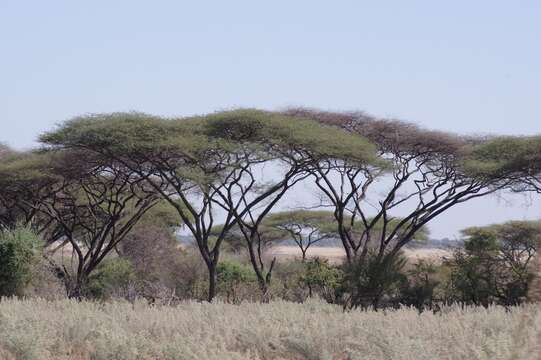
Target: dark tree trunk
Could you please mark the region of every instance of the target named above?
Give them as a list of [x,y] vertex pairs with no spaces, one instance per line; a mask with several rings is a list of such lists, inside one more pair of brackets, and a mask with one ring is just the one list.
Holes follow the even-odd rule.
[[67,297],[70,299],[74,299],[80,302],[83,298],[84,281],[81,279],[77,279],[72,282],[70,282],[66,283],[66,287]]
[[302,261],[303,263],[306,262],[306,255],[307,249],[305,249],[301,248],[302,256]]
[[215,263],[211,261],[208,265],[209,280],[208,295],[208,299],[207,297],[208,302],[212,302],[216,295],[217,287],[217,267]]

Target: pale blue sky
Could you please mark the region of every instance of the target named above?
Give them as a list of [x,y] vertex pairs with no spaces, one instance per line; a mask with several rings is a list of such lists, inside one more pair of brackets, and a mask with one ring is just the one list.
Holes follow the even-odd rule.
[[[293,105],[300,105],[339,110],[365,110],[376,115],[399,117],[433,128],[458,132],[531,134],[541,132],[541,1],[266,1],[48,1],[0,0],[0,140],[18,148],[30,147],[39,133],[72,116],[85,113],[135,110],[164,115],[186,115],[242,106],[275,109]],[[468,212],[487,213],[481,222],[511,218],[523,218],[541,214],[541,206],[529,208],[495,205],[495,200],[482,200],[477,210],[473,205],[452,216],[441,227],[441,233],[451,234],[467,221]]]

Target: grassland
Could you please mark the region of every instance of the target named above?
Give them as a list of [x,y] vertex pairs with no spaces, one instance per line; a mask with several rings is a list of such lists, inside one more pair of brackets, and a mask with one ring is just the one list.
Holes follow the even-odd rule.
[[251,359],[487,359],[539,359],[541,339],[541,309],[538,304],[508,309],[497,307],[487,309],[450,307],[437,314],[406,309],[382,312],[364,311],[343,312],[340,307],[313,301],[303,304],[276,302],[265,304],[246,303],[239,306],[219,303],[213,304],[189,302],[173,307],[151,307],[142,303],[131,304],[115,302],[102,304],[90,302],[3,299],[0,303],[0,360],[23,359],[29,360],[56,359]]

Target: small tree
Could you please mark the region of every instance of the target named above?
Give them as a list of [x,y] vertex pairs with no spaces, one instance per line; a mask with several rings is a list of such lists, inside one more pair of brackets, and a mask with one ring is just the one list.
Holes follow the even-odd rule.
[[306,255],[308,250],[311,246],[324,240],[336,236],[336,222],[332,212],[322,211],[317,211],[297,210],[295,211],[288,211],[270,214],[264,222],[264,226],[278,230],[278,233],[274,235],[281,240],[293,240],[300,250],[302,255],[302,261],[306,261]]
[[35,267],[40,261],[43,249],[43,245],[34,232],[27,227],[17,227],[10,230],[6,229],[0,230],[0,297],[5,296],[14,296],[23,295],[25,289],[30,283],[34,274]]

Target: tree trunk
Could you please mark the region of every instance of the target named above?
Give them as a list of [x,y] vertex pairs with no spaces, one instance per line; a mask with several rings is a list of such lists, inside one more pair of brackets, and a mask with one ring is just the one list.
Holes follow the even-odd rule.
[[270,295],[267,281],[263,280],[264,281],[260,281],[261,299],[262,303],[266,303],[270,302]]
[[73,282],[68,282],[66,283],[66,287],[67,297],[70,299],[74,299],[80,302],[83,298],[83,291],[84,283],[81,279],[77,279]]
[[216,265],[213,261],[206,265],[208,265],[209,280],[208,295],[208,302],[212,302],[216,295],[217,287],[217,272]]

